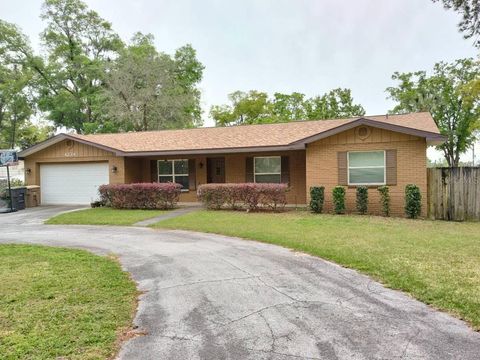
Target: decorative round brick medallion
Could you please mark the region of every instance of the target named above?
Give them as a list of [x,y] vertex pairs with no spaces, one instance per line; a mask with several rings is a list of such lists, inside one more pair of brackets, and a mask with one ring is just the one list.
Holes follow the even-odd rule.
[[359,139],[364,140],[368,138],[370,136],[371,132],[370,128],[366,126],[362,126],[358,127],[356,132]]

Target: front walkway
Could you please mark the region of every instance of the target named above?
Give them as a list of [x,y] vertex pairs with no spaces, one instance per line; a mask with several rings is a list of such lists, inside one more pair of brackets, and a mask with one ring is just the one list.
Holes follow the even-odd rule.
[[293,252],[281,247],[223,236],[182,231],[161,231],[138,227],[104,226],[67,226],[39,225],[35,213],[43,219],[46,208],[15,215],[26,220],[30,215],[30,220],[19,223],[0,215],[0,243],[30,243],[86,249],[98,254],[116,254],[125,270],[131,273],[142,293],[134,323],[144,335],[131,338],[122,347],[119,359],[380,359],[477,359],[480,352],[480,334],[473,331],[463,322],[429,307],[400,292],[388,289],[367,277],[318,258]]
[[201,209],[201,205],[189,205],[187,206],[181,207],[177,209],[168,211],[166,214],[160,215],[156,217],[144,220],[141,221],[134,224],[133,226],[146,227],[162,220],[170,219],[176,217]]

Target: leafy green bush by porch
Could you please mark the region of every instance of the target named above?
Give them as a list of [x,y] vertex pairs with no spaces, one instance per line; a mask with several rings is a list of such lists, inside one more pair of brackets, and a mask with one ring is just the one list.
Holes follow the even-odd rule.
[[135,183],[133,184],[113,184],[103,185],[99,187],[101,201],[105,206],[117,209],[170,209],[174,208],[178,201],[182,189],[182,185],[174,183]]
[[368,187],[366,186],[358,186],[356,189],[356,207],[359,214],[364,215],[367,213],[368,207]]
[[135,311],[137,293],[135,284],[113,259],[97,256],[85,251],[29,245],[0,245],[0,359],[102,359],[113,358],[120,344],[119,340],[129,328]]
[[382,211],[383,216],[390,216],[390,201],[389,186],[385,185],[377,188],[377,189],[380,194],[380,203]]
[[243,208],[249,210],[256,210],[260,208],[276,211],[284,208],[287,202],[286,195],[288,188],[288,184],[266,183],[229,183],[219,184],[216,183],[200,185],[197,191],[198,198],[204,205],[207,209],[221,209],[223,206],[231,209]]
[[414,219],[419,217],[421,213],[421,201],[422,197],[419,189],[417,185],[413,184],[408,184],[405,188],[405,213],[408,218]]
[[310,188],[310,208],[312,212],[317,213],[322,213],[324,204],[324,192],[325,188],[322,186],[315,186]]
[[332,191],[334,208],[334,212],[337,214],[344,214],[346,210],[345,201],[345,196],[346,192],[344,187],[340,186],[335,186]]

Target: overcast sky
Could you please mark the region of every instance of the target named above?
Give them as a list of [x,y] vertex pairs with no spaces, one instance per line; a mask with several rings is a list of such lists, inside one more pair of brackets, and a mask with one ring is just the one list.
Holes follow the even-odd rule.
[[[312,97],[338,87],[352,88],[354,99],[365,107],[368,115],[383,114],[393,107],[386,97],[385,88],[392,85],[391,74],[396,71],[430,70],[435,62],[476,56],[477,52],[469,40],[464,40],[457,30],[458,15],[429,0],[203,0],[85,0],[87,4],[109,22],[125,41],[136,31],[154,34],[158,50],[170,53],[188,42],[197,50],[198,58],[206,67],[201,85],[205,124],[213,125],[207,114],[211,105],[226,103],[228,94],[236,90],[258,90],[270,93],[299,91]],[[38,35],[44,26],[39,17],[42,0],[0,0],[0,18],[18,24],[30,38],[34,47],[38,48]]]

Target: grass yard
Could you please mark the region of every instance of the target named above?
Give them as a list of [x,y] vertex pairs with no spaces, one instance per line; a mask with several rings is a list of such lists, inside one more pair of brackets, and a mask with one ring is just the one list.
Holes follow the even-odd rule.
[[389,287],[405,291],[421,301],[447,311],[470,322],[476,330],[480,330],[480,223],[464,223],[357,216],[316,215],[301,211],[277,214],[218,211],[203,210],[156,223],[152,227],[190,230],[230,235],[280,245],[327,259],[370,275]]
[[79,250],[27,245],[0,245],[0,359],[104,359],[113,357],[119,345],[119,339],[130,326],[135,311],[137,292],[134,283],[115,260],[98,256]]
[[49,224],[64,224],[71,225],[75,224],[82,225],[132,225],[140,221],[155,217],[164,214],[166,210],[138,210],[103,208],[93,208],[63,213],[51,218],[44,223]]

